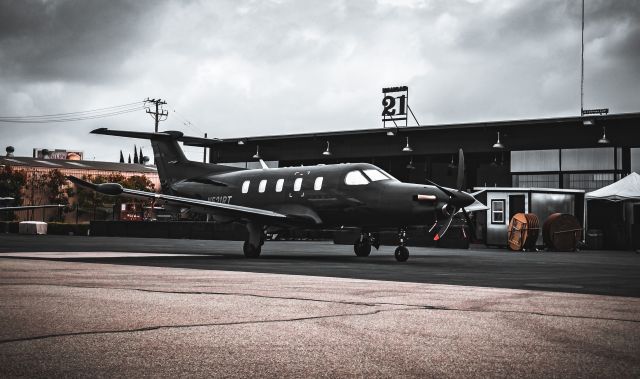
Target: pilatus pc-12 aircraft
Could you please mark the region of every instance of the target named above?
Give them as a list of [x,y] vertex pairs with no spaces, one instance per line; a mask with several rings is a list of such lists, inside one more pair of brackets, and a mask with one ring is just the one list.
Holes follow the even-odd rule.
[[155,133],[110,130],[101,127],[91,133],[98,134],[147,139],[151,141],[163,193],[159,194],[123,188],[117,183],[94,184],[74,177],[68,177],[74,183],[107,195],[119,195],[160,200],[170,205],[189,208],[193,211],[210,214],[216,222],[238,222],[247,226],[248,238],[244,243],[243,251],[246,258],[257,258],[260,254],[266,232],[294,228],[327,228],[356,227],[362,230],[361,237],[353,244],[356,256],[369,256],[372,246],[379,248],[377,233],[380,229],[397,228],[399,244],[395,251],[395,258],[400,262],[408,260],[409,252],[406,246],[406,229],[411,226],[440,225],[434,240],[440,239],[447,231],[455,214],[461,210],[469,223],[469,218],[465,208],[476,201],[472,195],[463,191],[464,159],[461,149],[459,153],[458,178],[457,189],[446,188],[433,183],[426,185],[403,183],[372,164],[356,163],[276,168],[269,168],[262,162],[262,169],[246,169],[217,164],[201,163],[187,160],[177,141],[184,136],[181,132],[171,131]]

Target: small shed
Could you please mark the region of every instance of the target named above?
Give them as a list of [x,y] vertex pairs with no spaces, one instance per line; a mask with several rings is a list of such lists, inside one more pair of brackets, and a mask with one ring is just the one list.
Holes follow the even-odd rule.
[[[552,213],[563,213],[575,215],[583,227],[585,225],[584,198],[585,194],[584,190],[536,188],[501,187],[476,187],[473,191],[483,191],[475,197],[487,205],[489,209],[485,212],[478,212],[477,222],[478,236],[483,239],[488,246],[507,246],[508,225],[512,217],[518,213],[534,213],[538,218],[541,226]],[[543,246],[542,233],[540,233],[535,246]]]
[[587,193],[585,197],[587,202],[589,229],[601,230],[604,235],[605,248],[618,249],[631,247],[635,249],[640,249],[640,177],[638,173],[633,172],[627,176],[609,185],[597,190]]

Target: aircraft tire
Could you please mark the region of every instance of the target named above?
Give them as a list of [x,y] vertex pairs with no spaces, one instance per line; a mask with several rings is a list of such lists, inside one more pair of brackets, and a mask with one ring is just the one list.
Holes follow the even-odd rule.
[[409,257],[409,250],[404,246],[398,246],[395,251],[395,257],[398,262],[406,262]]
[[370,255],[371,251],[371,245],[369,241],[365,239],[361,241],[357,240],[354,244],[354,251],[357,257],[366,257]]
[[249,241],[245,241],[243,247],[243,251],[246,258],[257,258],[260,256],[261,250],[261,246],[256,247],[249,243]]

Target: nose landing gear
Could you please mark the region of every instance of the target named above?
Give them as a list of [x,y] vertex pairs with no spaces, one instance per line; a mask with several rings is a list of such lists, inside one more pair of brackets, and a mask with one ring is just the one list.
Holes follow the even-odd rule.
[[406,229],[403,227],[401,227],[398,232],[399,244],[394,253],[395,257],[398,262],[406,262],[409,257],[409,249],[405,246],[407,240],[406,233]]

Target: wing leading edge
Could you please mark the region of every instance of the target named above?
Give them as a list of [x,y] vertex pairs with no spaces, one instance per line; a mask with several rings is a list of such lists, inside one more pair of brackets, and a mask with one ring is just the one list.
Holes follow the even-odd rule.
[[95,191],[103,194],[115,196],[120,195],[142,199],[156,199],[179,205],[201,208],[211,213],[252,220],[259,219],[264,222],[277,224],[291,221],[287,215],[264,209],[248,207],[238,205],[221,203],[198,199],[155,193],[124,188],[118,184],[114,183],[96,184],[71,176],[66,178],[75,184]]

